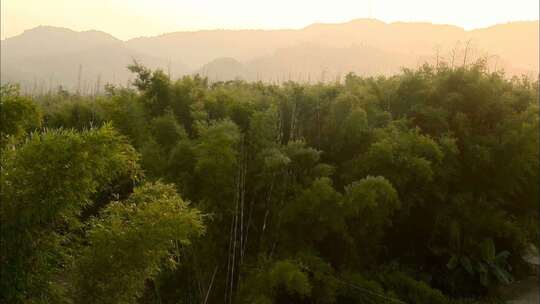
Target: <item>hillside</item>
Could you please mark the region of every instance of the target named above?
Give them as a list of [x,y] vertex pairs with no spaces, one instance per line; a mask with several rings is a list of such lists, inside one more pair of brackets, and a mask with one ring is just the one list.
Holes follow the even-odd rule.
[[138,51],[156,56],[184,62],[192,68],[196,68],[218,57],[232,57],[239,61],[244,62],[271,55],[278,49],[294,47],[301,45],[316,45],[335,48],[346,48],[357,45],[364,45],[376,48],[389,53],[396,53],[414,56],[434,56],[437,49],[444,56],[450,56],[450,51],[455,48],[459,49],[464,48],[465,42],[470,41],[470,48],[474,49],[480,54],[497,55],[509,62],[511,67],[528,70],[538,70],[538,21],[502,24],[483,29],[468,31],[455,26],[424,23],[386,23],[371,19],[358,19],[347,23],[335,24],[314,24],[300,30],[225,30],[170,33],[154,37],[137,38],[125,42],[129,47]]
[[[131,77],[124,67],[134,59],[152,68],[160,68],[176,76],[198,72],[215,80],[224,80],[238,78],[249,80],[280,81],[291,79],[301,81],[315,81],[335,79],[349,72],[365,75],[377,75],[394,73],[403,67],[414,67],[426,61],[434,63],[437,59],[460,65],[481,58],[488,58],[491,68],[504,68],[509,75],[527,74],[532,75],[538,74],[538,21],[508,23],[470,31],[455,26],[424,23],[386,23],[371,19],[358,19],[347,23],[335,24],[314,24],[299,30],[215,30],[170,33],[152,37],[142,37],[125,41],[119,40],[104,32],[92,31],[77,32],[68,29],[44,26],[29,30],[18,36],[1,41],[2,61],[1,77],[3,82],[21,82],[25,88],[46,87],[62,84],[71,89],[90,87],[107,82],[125,84]],[[79,82],[79,68],[82,72]]]
[[167,69],[169,65],[176,71],[184,73],[188,70],[184,66],[165,59],[144,54],[126,47],[125,43],[104,32],[92,31],[78,32],[63,28],[46,26],[26,31],[22,34],[2,41],[1,46],[1,82],[19,82],[26,90],[39,91],[47,90],[60,84],[68,89],[79,90],[89,93],[99,84],[112,83],[126,84],[131,76],[125,67],[135,59],[150,67]]

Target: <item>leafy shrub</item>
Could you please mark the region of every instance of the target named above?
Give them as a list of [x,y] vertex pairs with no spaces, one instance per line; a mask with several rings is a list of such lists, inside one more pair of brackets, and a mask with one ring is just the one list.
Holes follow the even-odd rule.
[[448,300],[446,296],[441,293],[438,289],[434,289],[424,282],[416,280],[403,272],[394,271],[396,272],[391,272],[380,275],[380,280],[385,289],[393,291],[400,299],[408,303],[425,304],[447,304]]

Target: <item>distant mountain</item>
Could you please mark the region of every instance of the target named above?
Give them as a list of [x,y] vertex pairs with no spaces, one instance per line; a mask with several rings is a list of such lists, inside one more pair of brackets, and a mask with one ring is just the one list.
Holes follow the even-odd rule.
[[1,41],[1,82],[19,82],[28,90],[47,90],[58,85],[74,91],[79,90],[88,93],[96,89],[99,84],[100,88],[106,83],[125,84],[132,76],[126,68],[134,59],[152,68],[171,69],[183,74],[187,73],[187,68],[183,65],[164,59],[143,54],[126,47],[125,43],[104,32],[94,31],[78,32],[63,28],[43,26],[29,30],[18,36]]
[[8,55],[15,55],[19,57],[27,57],[53,54],[70,53],[80,51],[97,46],[106,45],[122,44],[123,42],[106,33],[98,31],[90,31],[78,32],[64,28],[48,26],[41,26],[28,30],[17,36],[2,41],[2,49],[7,48],[6,52],[12,49],[18,53]]
[[184,62],[192,68],[196,68],[216,58],[223,57],[231,57],[241,62],[245,62],[261,57],[271,55],[277,50],[296,46],[300,44],[315,45],[337,48],[346,48],[356,45],[365,45],[377,48],[386,52],[418,56],[434,56],[437,49],[447,57],[453,48],[463,49],[469,40],[469,47],[479,52],[502,57],[515,68],[530,70],[538,70],[538,21],[508,23],[477,30],[467,31],[455,26],[424,23],[410,23],[398,22],[389,24],[371,19],[358,19],[347,23],[335,24],[314,24],[300,30],[223,30],[171,33],[154,37],[138,38],[127,41],[127,45],[134,50],[160,57]]
[[[526,73],[537,76],[539,68],[539,21],[507,23],[470,31],[455,26],[424,23],[386,23],[371,19],[360,19],[340,24],[314,24],[299,30],[218,30],[172,33],[151,37],[141,37],[123,42],[103,32],[94,31],[76,32],[68,29],[51,27],[39,27],[1,42],[2,59],[1,82],[12,81],[24,82],[28,86],[39,84],[61,83],[70,88],[94,86],[100,77],[100,83],[111,82],[125,84],[131,76],[125,68],[134,58],[152,68],[160,68],[170,73],[175,77],[190,73],[197,73],[208,76],[212,80],[242,79],[271,81],[296,80],[312,81],[333,80],[351,71],[365,75],[395,74],[401,67],[414,67],[424,62],[444,61],[458,65],[483,57],[488,59],[491,68],[504,68],[509,75]],[[82,77],[79,85],[79,67]]]
[[236,78],[253,81],[280,82],[290,80],[306,82],[331,81],[340,79],[348,73],[353,72],[360,75],[388,75],[398,73],[401,67],[411,67],[419,64],[420,57],[396,53],[389,53],[373,47],[356,45],[338,48],[313,44],[300,44],[293,47],[278,49],[273,54],[248,61],[243,63],[231,58],[220,58],[205,65],[194,73],[208,77],[211,81],[217,81],[228,80]]
[[202,66],[202,67],[193,73],[198,74],[208,77],[211,81],[219,81],[232,80],[237,78],[244,79],[249,79],[249,72],[243,64],[233,58],[228,57],[218,58]]

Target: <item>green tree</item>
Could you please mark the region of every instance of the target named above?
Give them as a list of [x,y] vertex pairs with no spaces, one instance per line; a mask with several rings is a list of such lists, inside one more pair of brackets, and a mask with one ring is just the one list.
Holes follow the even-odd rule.
[[369,176],[359,181],[354,182],[345,188],[344,203],[344,207],[348,221],[350,233],[355,239],[357,247],[356,249],[361,256],[361,263],[365,265],[369,265],[377,262],[377,257],[384,245],[382,242],[386,229],[392,225],[393,215],[399,209],[400,205],[397,193],[393,186],[383,177],[375,177]]
[[125,201],[112,203],[103,210],[101,216],[89,222],[88,243],[76,260],[74,285],[76,303],[132,303],[143,293],[146,281],[155,278],[167,262],[175,264],[179,262],[181,248],[190,244],[190,239],[201,235],[204,231],[201,214],[195,209],[189,207],[187,203],[181,199],[172,186],[159,183],[145,184],[135,189],[134,193]]
[[66,130],[51,130],[44,133],[32,133],[28,140],[2,154],[1,197],[2,202],[0,212],[2,226],[1,251],[2,297],[7,303],[61,301],[56,297],[62,285],[56,276],[67,267],[67,262],[71,252],[68,245],[72,242],[70,231],[79,228],[81,211],[92,204],[91,197],[120,176],[127,176],[135,181],[138,177],[139,169],[137,164],[138,154],[110,125],[80,133]]
[[9,136],[20,137],[32,130],[41,126],[42,118],[41,110],[29,99],[20,95],[18,86],[12,85],[2,85],[0,89],[0,143],[3,148]]

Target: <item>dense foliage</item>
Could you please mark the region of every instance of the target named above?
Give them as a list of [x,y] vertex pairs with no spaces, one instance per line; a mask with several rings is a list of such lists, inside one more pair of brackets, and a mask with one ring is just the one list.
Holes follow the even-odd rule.
[[[527,271],[521,256],[538,240],[539,150],[538,82],[486,72],[482,63],[457,69],[425,66],[390,77],[364,78],[349,74],[343,83],[306,85],[290,82],[279,86],[238,81],[211,83],[197,76],[171,80],[161,71],[152,71],[135,63],[130,70],[136,74],[135,89],[108,87],[104,96],[86,97],[63,93],[29,98],[20,96],[13,87],[2,88],[2,298],[14,302],[134,303],[385,303],[455,303],[455,299],[483,297]],[[186,200],[199,210],[187,207]]]

